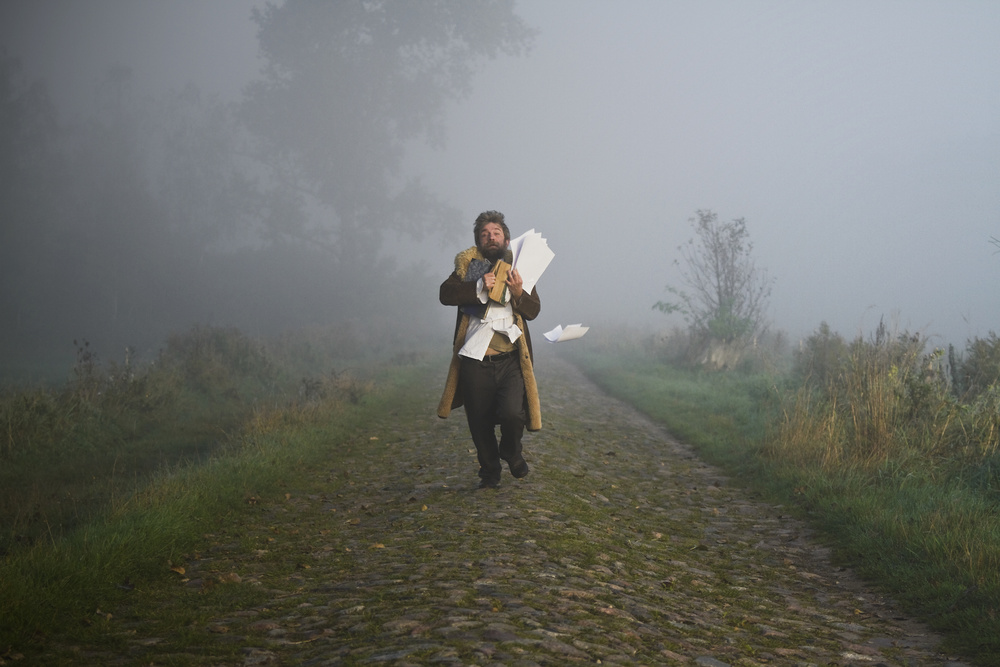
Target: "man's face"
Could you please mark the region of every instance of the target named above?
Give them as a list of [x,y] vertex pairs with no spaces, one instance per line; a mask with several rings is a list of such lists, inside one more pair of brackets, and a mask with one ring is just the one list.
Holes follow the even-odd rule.
[[493,260],[501,258],[508,245],[508,241],[505,238],[503,230],[497,223],[488,223],[483,226],[479,233],[478,242],[479,249],[485,258]]

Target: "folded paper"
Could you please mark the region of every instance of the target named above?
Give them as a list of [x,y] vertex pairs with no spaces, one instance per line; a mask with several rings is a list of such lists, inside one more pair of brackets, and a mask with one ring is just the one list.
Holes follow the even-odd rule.
[[582,337],[589,329],[589,327],[583,327],[580,323],[569,325],[563,328],[560,324],[550,331],[544,334],[545,338],[550,342],[564,342]]

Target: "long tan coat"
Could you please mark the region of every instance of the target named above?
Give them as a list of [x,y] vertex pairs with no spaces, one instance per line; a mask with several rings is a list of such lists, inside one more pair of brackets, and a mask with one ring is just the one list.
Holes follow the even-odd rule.
[[[523,294],[516,302],[512,301],[515,323],[523,332],[516,342],[524,383],[527,420],[526,427],[529,431],[541,430],[541,418],[539,396],[533,370],[533,358],[530,336],[526,322],[534,319],[540,311],[540,301],[534,288],[530,294]],[[477,247],[472,247],[458,254],[455,259],[455,270],[440,287],[440,301],[443,305],[458,306],[479,304],[475,282],[463,282],[472,259],[484,259]],[[453,354],[444,390],[437,411],[438,417],[447,418],[453,409],[463,405],[463,397],[459,382],[459,371],[460,361],[458,352],[464,344],[470,316],[462,313],[459,307],[454,337]]]

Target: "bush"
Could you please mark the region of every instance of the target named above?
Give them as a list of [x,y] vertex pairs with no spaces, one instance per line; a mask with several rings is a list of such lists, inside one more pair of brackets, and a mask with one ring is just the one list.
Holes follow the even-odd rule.
[[217,391],[221,389],[231,391],[249,386],[256,390],[273,388],[278,378],[278,373],[269,358],[263,345],[251,339],[237,329],[229,328],[198,327],[188,332],[168,337],[166,347],[160,354],[159,362],[163,367],[179,369],[186,383],[197,389]]
[[847,365],[849,357],[849,349],[844,339],[838,333],[832,332],[827,322],[822,322],[816,332],[807,338],[793,355],[793,374],[801,382],[823,388],[827,387],[839,377]]
[[975,338],[967,343],[966,354],[964,361],[960,362],[960,366],[961,390],[967,400],[972,400],[994,387],[1000,380],[1000,339],[995,332],[991,332],[986,339]]
[[236,330],[200,328],[171,337],[155,362],[143,368],[136,367],[132,350],[127,348],[122,362],[102,363],[87,341],[76,342],[76,359],[68,384],[57,389],[10,389],[0,394],[0,426],[5,434],[0,459],[0,555],[45,536],[55,537],[86,521],[94,513],[133,493],[156,470],[202,459],[225,443],[228,430],[236,428],[262,398],[280,395],[275,391],[279,374],[260,346]]
[[893,336],[882,323],[868,341],[860,337],[848,344],[824,323],[795,355],[794,374],[800,384],[800,389],[788,398],[779,440],[785,448],[791,445],[814,451],[814,455],[826,465],[849,463],[863,467],[877,466],[892,458],[914,454],[948,456],[954,451],[964,433],[962,416],[950,392],[950,378],[942,349],[925,352],[926,342],[921,336],[904,333]]

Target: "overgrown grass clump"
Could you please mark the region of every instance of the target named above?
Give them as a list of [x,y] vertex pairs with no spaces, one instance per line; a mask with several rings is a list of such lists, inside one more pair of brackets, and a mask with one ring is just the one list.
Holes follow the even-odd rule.
[[699,449],[704,456],[776,502],[793,506],[828,538],[838,557],[900,601],[908,610],[944,634],[948,648],[985,664],[1000,664],[1000,374],[1000,342],[995,335],[970,342],[963,358],[952,351],[928,350],[923,338],[905,333],[894,335],[882,326],[870,337],[847,342],[824,325],[802,345],[791,364],[765,364],[734,372],[707,372],[665,361],[662,343],[604,344],[600,350],[578,348],[573,360],[610,392],[635,405]]

